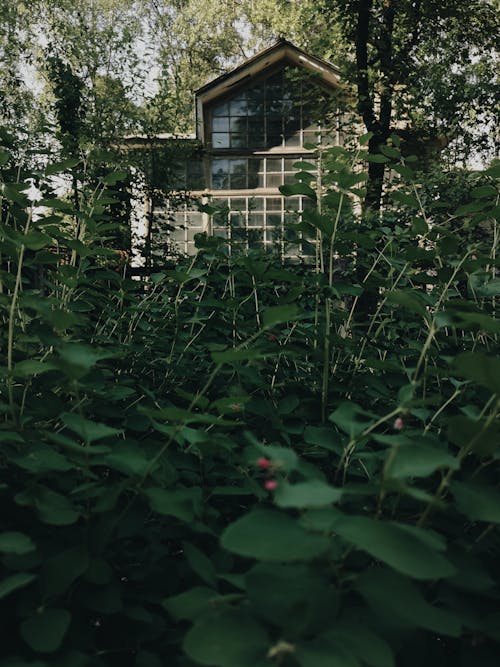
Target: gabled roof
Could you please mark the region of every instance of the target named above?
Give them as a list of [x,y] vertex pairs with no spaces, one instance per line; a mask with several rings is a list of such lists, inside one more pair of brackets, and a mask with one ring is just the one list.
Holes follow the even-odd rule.
[[195,91],[197,101],[204,105],[221,96],[225,95],[242,84],[250,82],[251,78],[259,74],[268,68],[282,61],[293,64],[318,74],[327,85],[337,88],[340,86],[340,70],[333,65],[304,51],[285,39],[280,39],[273,45],[261,51],[232,70],[208,82]]

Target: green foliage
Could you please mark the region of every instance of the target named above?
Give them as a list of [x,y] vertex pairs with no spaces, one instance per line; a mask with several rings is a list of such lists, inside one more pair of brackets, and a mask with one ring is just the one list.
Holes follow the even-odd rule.
[[[123,175],[106,174],[91,182],[72,161],[57,168],[75,170],[80,206],[56,196],[51,185],[56,166],[36,175],[45,209],[33,210],[15,169],[9,153],[3,162],[0,234],[0,344],[5,353],[0,375],[2,531],[0,535],[0,602],[3,662],[6,666],[171,667],[262,667],[278,664],[284,667],[391,667],[495,665],[499,647],[498,616],[500,539],[498,332],[498,240],[497,171],[477,175],[468,201],[436,196],[436,180],[422,183],[395,151],[383,150],[393,170],[392,196],[377,224],[356,214],[351,200],[361,196],[360,155],[338,148],[322,156],[325,170],[314,189],[317,216],[304,215],[300,225],[313,225],[318,248],[314,264],[283,265],[256,251],[235,255],[208,240],[195,259],[142,280],[130,280],[108,246],[117,219],[106,207]],[[365,293],[376,294],[375,309],[360,316],[359,305]]]

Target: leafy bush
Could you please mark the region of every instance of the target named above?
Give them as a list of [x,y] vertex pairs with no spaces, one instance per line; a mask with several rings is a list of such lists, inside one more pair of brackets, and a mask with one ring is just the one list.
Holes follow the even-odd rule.
[[3,664],[9,667],[160,666],[281,667],[463,665],[495,665],[499,642],[498,579],[500,492],[498,485],[500,363],[496,354],[500,324],[496,318],[498,222],[495,166],[482,175],[464,206],[429,196],[422,207],[422,188],[394,145],[377,157],[393,166],[392,205],[376,220],[352,212],[351,195],[358,193],[364,177],[356,166],[365,155],[336,148],[325,156],[322,183],[309,189],[306,164],[300,182],[286,187],[289,195],[301,192],[316,202],[297,230],[319,238],[315,266],[283,266],[260,252],[232,256],[208,238],[196,258],[141,281],[128,279],[106,238],[113,233],[113,174],[80,191],[78,208],[54,196],[50,172],[33,174],[44,196],[34,209],[6,153],[3,158],[1,241],[2,383],[1,403],[2,579],[0,584]]

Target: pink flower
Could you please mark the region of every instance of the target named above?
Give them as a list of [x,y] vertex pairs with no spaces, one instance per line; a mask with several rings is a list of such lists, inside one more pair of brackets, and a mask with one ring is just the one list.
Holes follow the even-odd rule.
[[264,457],[261,457],[257,459],[256,463],[257,467],[264,469],[266,469],[270,467],[271,466],[271,462],[268,458]]
[[402,430],[404,426],[404,421],[401,417],[397,417],[394,422],[393,427],[396,430]]
[[268,479],[264,484],[265,489],[268,491],[273,491],[277,489],[278,483],[275,479]]
[[234,404],[231,406],[232,410],[236,412],[241,410],[241,406],[238,404]]
[[267,337],[269,341],[270,341],[274,342],[278,340],[278,337],[274,334],[269,334]]

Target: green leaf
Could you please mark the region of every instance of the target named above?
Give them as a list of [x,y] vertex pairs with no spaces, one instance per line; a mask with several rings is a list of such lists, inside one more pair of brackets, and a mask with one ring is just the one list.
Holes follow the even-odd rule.
[[126,171],[113,171],[101,178],[102,182],[107,185],[116,185],[117,183],[126,179],[128,175]]
[[313,200],[316,200],[316,192],[308,185],[304,183],[297,183],[289,184],[278,187],[280,191],[284,196],[304,195],[308,197]]
[[150,504],[152,510],[164,516],[172,516],[186,522],[190,522],[200,513],[201,491],[199,488],[178,488],[175,490],[167,490],[159,488],[151,488],[144,491],[149,500]]
[[306,443],[318,446],[324,449],[338,453],[341,453],[341,445],[339,441],[338,433],[332,428],[317,426],[307,426],[304,431],[304,439]]
[[270,445],[263,445],[257,442],[255,445],[261,453],[272,461],[273,466],[285,472],[289,473],[297,468],[299,461],[296,453],[290,447],[282,447]]
[[498,189],[491,185],[483,185],[472,189],[470,194],[473,199],[490,198],[496,198],[498,195]]
[[120,441],[114,445],[111,452],[105,455],[103,462],[111,468],[130,476],[142,476],[151,468],[152,472],[155,466],[151,466],[151,458],[140,444],[129,440]]
[[44,610],[25,620],[21,625],[21,635],[26,642],[33,650],[45,653],[55,652],[61,645],[69,626],[72,617],[68,611],[61,609],[44,609]]
[[68,158],[68,159],[48,165],[45,169],[45,175],[48,176],[61,173],[66,171],[78,165],[81,161],[77,158]]
[[53,362],[70,377],[74,379],[79,379],[86,375],[95,364],[100,360],[116,356],[115,353],[98,350],[91,346],[80,343],[65,343],[59,350],[59,358]]
[[211,586],[215,587],[217,582],[216,571],[212,561],[201,551],[197,547],[187,542],[183,542],[182,544],[185,557],[194,572],[206,583]]
[[245,575],[245,587],[252,607],[260,617],[273,624],[281,627],[286,635],[301,635],[311,627],[316,633],[325,618],[334,618],[338,610],[339,598],[337,591],[314,565],[298,564],[258,563]]
[[480,352],[464,352],[456,357],[452,364],[453,370],[457,374],[470,380],[473,380],[486,387],[496,394],[500,394],[500,357],[490,355]]
[[344,648],[335,642],[328,639],[321,638],[305,642],[299,644],[294,652],[294,656],[298,662],[303,667],[362,667],[354,655]]
[[446,451],[432,446],[421,444],[415,444],[399,448],[387,471],[388,476],[394,478],[417,477],[424,477],[431,474],[439,469],[448,468],[455,470],[459,469],[459,464],[458,460]]
[[28,445],[22,456],[15,456],[11,459],[14,464],[33,474],[41,474],[49,472],[65,472],[73,468],[73,464],[64,456],[59,453],[49,446],[39,442],[38,444]]
[[371,667],[395,667],[395,663],[393,653],[391,647],[387,642],[364,625],[360,624],[358,619],[348,620],[342,619],[335,623],[335,628],[331,635],[338,643],[344,646],[353,654]]
[[483,521],[493,523],[500,523],[500,491],[490,486],[483,484],[467,482],[467,483],[457,481],[451,484],[451,491],[457,504],[458,509],[466,516],[475,521]]
[[421,300],[416,295],[414,290],[413,292],[400,290],[394,290],[386,293],[386,300],[388,304],[401,306],[425,318],[427,316],[427,312]]
[[167,598],[162,601],[162,605],[171,615],[176,620],[193,620],[207,610],[211,604],[219,598],[218,593],[211,588],[203,587],[194,587],[194,588],[174,596]]
[[60,595],[68,590],[75,580],[85,573],[89,565],[89,558],[87,550],[84,546],[78,545],[64,551],[46,560],[43,564],[40,574],[40,585],[42,593],[48,597]]
[[290,304],[288,305],[269,307],[263,310],[262,317],[263,327],[266,329],[271,328],[277,325],[296,320],[299,315],[298,307],[294,304]]
[[351,438],[359,436],[374,420],[373,414],[367,412],[357,404],[353,402],[342,402],[339,406],[333,413],[329,415],[328,419],[335,424]]
[[37,548],[30,537],[22,533],[13,531],[14,532],[4,532],[0,534],[0,552],[10,554],[23,555],[33,551]]
[[57,366],[49,362],[43,362],[39,360],[31,359],[26,359],[15,364],[13,371],[13,375],[16,377],[26,377],[35,376],[55,369]]
[[338,501],[342,495],[342,489],[334,488],[319,480],[311,480],[291,485],[285,482],[280,483],[274,497],[275,502],[279,507],[286,508],[307,508],[322,507]]
[[378,521],[367,517],[357,516],[344,516],[334,525],[334,529],[341,537],[370,554],[375,558],[388,564],[401,573],[406,574],[417,579],[437,579],[453,575],[455,571],[454,566],[438,552],[436,543],[430,546],[429,540],[424,538],[425,533],[421,532],[409,531],[407,526],[392,522]]
[[266,655],[268,647],[268,639],[264,630],[250,615],[236,609],[230,609],[212,614],[197,621],[185,636],[183,647],[186,654],[198,664],[222,667],[253,667]]
[[108,426],[104,424],[91,421],[77,414],[65,412],[60,415],[61,420],[69,429],[75,433],[86,443],[91,443],[109,437],[119,435],[123,431]]
[[42,485],[39,485],[16,495],[15,498],[16,503],[22,506],[30,506],[35,507],[38,512],[40,519],[44,522],[53,525],[69,525],[75,523],[79,517],[79,513],[75,509],[71,503],[62,495]]
[[377,163],[382,164],[390,162],[390,158],[384,155],[380,154],[373,154],[367,153],[362,156],[365,161],[373,163]]
[[427,629],[437,633],[454,637],[459,637],[461,633],[461,624],[459,618],[452,612],[435,606],[426,601],[423,595],[414,583],[398,574],[385,568],[370,568],[363,573],[356,584],[356,588],[378,615],[391,621],[401,622],[412,627],[417,627]]
[[240,555],[265,561],[282,561],[287,562],[305,560],[309,560],[324,553],[329,545],[329,540],[322,536],[310,534],[289,516],[273,510],[254,510],[226,528],[221,536],[221,544],[227,550]]
[[0,582],[0,599],[7,597],[11,593],[17,590],[26,586],[36,579],[36,575],[29,573],[21,572],[8,577]]
[[374,132],[369,132],[362,135],[358,138],[358,141],[360,145],[365,145],[369,143],[370,139],[374,136]]
[[462,415],[456,415],[448,420],[448,437],[451,442],[461,447],[466,447],[480,456],[490,456],[494,454],[500,445],[500,425],[494,422],[488,425],[485,419],[478,421]]

